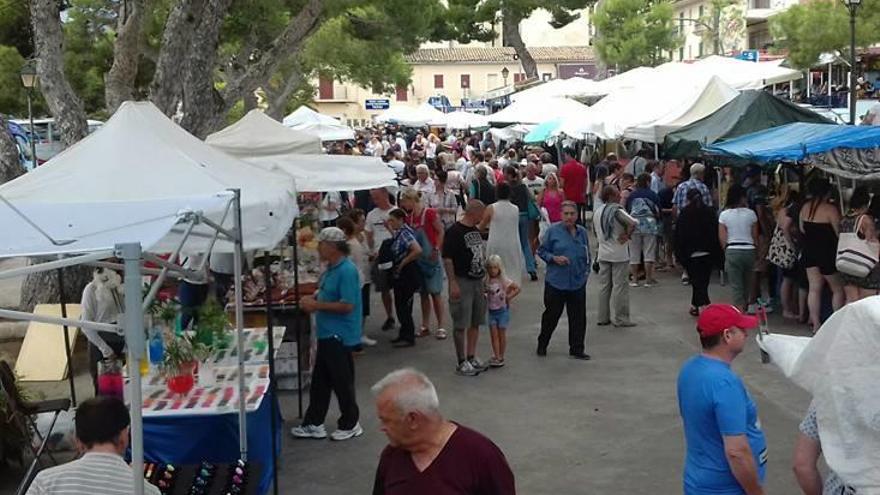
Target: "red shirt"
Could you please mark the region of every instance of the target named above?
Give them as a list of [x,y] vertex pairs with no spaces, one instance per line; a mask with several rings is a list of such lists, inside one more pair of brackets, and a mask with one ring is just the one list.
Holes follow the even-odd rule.
[[435,222],[437,221],[438,215],[436,209],[432,208],[423,208],[423,212],[416,216],[411,213],[406,216],[406,223],[415,230],[424,230],[432,246],[439,249],[438,240],[439,232],[436,228]]
[[572,159],[562,165],[558,176],[564,181],[563,188],[566,200],[573,201],[578,204],[586,204],[586,189],[588,181],[588,171],[586,167],[576,160]]
[[457,424],[457,428],[433,462],[424,471],[419,472],[412,460],[410,452],[388,445],[382,452],[376,474],[373,491],[374,495],[515,495],[515,483],[513,474],[502,452],[492,441],[475,431]]

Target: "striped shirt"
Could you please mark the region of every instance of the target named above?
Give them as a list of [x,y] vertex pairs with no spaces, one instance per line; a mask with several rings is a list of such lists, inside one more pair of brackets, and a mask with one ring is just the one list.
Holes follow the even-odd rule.
[[[133,481],[131,468],[120,455],[105,453],[87,453],[81,458],[62,465],[46,469],[38,473],[26,495],[125,495],[133,493]],[[160,491],[153,485],[145,483],[145,495],[160,495]]]

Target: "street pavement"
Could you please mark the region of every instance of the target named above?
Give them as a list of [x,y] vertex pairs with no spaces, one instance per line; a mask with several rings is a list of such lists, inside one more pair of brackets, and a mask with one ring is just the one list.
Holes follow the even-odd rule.
[[[545,359],[534,354],[541,312],[543,282],[524,282],[524,290],[514,303],[506,367],[471,378],[454,375],[455,354],[452,340],[419,339],[415,348],[393,350],[388,341],[396,335],[378,330],[384,316],[378,296],[374,298],[367,331],[381,342],[356,359],[356,381],[364,435],[344,443],[290,438],[288,429],[298,424],[296,392],[281,393],[281,408],[285,419],[279,477],[279,494],[344,495],[370,493],[378,457],[387,441],[379,428],[369,388],[388,371],[410,365],[426,373],[436,385],[445,416],[488,435],[504,452],[516,477],[518,493],[532,495],[603,494],[640,494],[663,495],[681,493],[683,437],[674,385],[680,363],[699,350],[694,319],[687,314],[691,288],[682,286],[676,274],[661,274],[658,288],[630,288],[634,328],[596,327],[597,286],[588,286],[588,324],[587,351],[594,358],[586,363],[567,358],[567,322],[563,316]],[[798,424],[810,397],[781,375],[774,366],[761,364],[758,347],[752,341],[746,352],[735,361],[733,369],[743,377],[757,404],[769,447],[767,494],[799,494],[789,465]],[[77,389],[81,394],[90,389],[85,366],[84,338],[77,345]],[[30,387],[36,397],[66,397],[67,385],[63,382]],[[14,493],[20,472],[0,472],[0,495]],[[771,330],[806,336],[806,327],[782,326],[780,317],[771,316]],[[710,291],[715,302],[729,301],[729,290],[714,281]],[[481,335],[479,356],[485,360],[491,356],[487,332]],[[16,356],[19,343],[0,343],[0,355]],[[338,410],[334,400],[326,423],[329,432],[335,429]]]
[[[386,373],[399,367],[414,366],[427,374],[437,386],[442,411],[448,418],[482,432],[499,445],[514,470],[518,493],[540,495],[595,494],[680,494],[684,444],[675,391],[677,371],[684,360],[700,350],[694,319],[687,314],[691,292],[672,274],[662,274],[659,287],[630,289],[634,328],[596,327],[597,286],[589,284],[587,352],[594,358],[587,363],[567,358],[567,323],[563,317],[545,359],[534,355],[542,305],[543,282],[525,282],[523,293],[514,301],[506,367],[471,378],[454,375],[455,354],[452,340],[419,339],[415,348],[393,350],[388,342],[394,333],[378,331],[384,312],[375,303],[367,331],[381,342],[356,359],[356,382],[364,436],[345,442],[293,439],[285,430],[279,477],[280,493],[304,493],[312,495],[342,495],[371,492],[378,455],[387,442],[379,427],[369,388]],[[761,364],[758,347],[753,341],[732,367],[742,376],[757,403],[770,453],[766,487],[769,494],[799,494],[789,465],[798,425],[810,396],[787,380],[774,366]],[[286,429],[298,424],[296,394],[286,393],[281,400]],[[781,318],[771,317],[771,330],[806,336],[806,327],[781,326]],[[710,290],[715,302],[729,301],[729,290],[715,282]],[[479,354],[484,360],[491,356],[488,333],[481,335]],[[338,412],[334,401],[326,424],[329,432],[335,429]]]

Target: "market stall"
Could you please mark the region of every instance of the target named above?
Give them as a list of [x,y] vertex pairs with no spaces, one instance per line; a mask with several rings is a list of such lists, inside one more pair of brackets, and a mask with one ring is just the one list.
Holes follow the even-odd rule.
[[356,137],[353,129],[334,118],[315,111],[307,106],[303,105],[288,115],[283,119],[282,124],[286,127],[306,133],[316,135],[323,141],[329,141],[352,140]]
[[575,99],[588,97],[595,93],[595,87],[598,83],[590,79],[578,77],[573,77],[566,79],[554,79],[513,94],[509,98],[514,102],[526,99],[567,98]]
[[262,110],[253,109],[235,123],[209,136],[209,145],[214,141],[221,144],[214,145],[220,150],[228,153],[227,148],[233,150],[243,147],[253,147],[261,150],[265,153],[280,154],[294,153],[299,154],[323,154],[321,138],[314,134],[285,127],[275,120],[265,114]]
[[704,118],[683,127],[667,135],[664,141],[664,153],[669,158],[695,158],[701,155],[701,147],[747,134],[795,122],[801,122],[831,124],[832,122],[816,113],[762,90],[746,90],[715,112]]
[[737,138],[710,145],[703,148],[706,153],[764,163],[784,162],[813,164],[826,172],[843,178],[867,180],[880,178],[880,127],[870,126],[848,126],[831,124],[799,123],[785,125],[741,136]]
[[[265,249],[275,245],[286,233],[296,213],[295,192],[290,177],[272,173],[236,160],[207,146],[170,121],[150,103],[125,102],[101,130],[76,144],[35,172],[0,186],[0,221],[7,234],[0,243],[0,256],[77,255],[70,258],[48,261],[4,273],[5,278],[81,264],[94,263],[114,256],[125,261],[125,329],[128,352],[128,369],[140,371],[144,353],[144,310],[149,307],[166,277],[197,277],[201,269],[184,268],[179,264],[186,253],[232,253],[235,273],[241,274],[243,249]],[[239,445],[228,460],[248,459],[248,394],[243,359],[238,358],[237,408],[226,414],[236,422],[239,431],[214,432]],[[144,444],[142,414],[141,372],[128,373],[132,421],[132,460],[135,473],[143,469]],[[4,310],[2,317],[113,331],[117,324],[85,322]],[[241,306],[242,288],[239,275],[235,282],[236,331],[240,337],[244,332]],[[145,297],[142,293],[141,276],[145,271],[159,275]],[[259,485],[264,492],[271,480],[271,459],[253,459],[267,466]],[[239,358],[245,355],[243,339],[239,338],[236,345]],[[146,260],[160,267],[149,270],[141,267]],[[143,485],[135,482],[135,493],[143,493]],[[171,253],[168,258],[159,258],[160,253]]]
[[445,114],[445,127],[449,130],[481,130],[489,127],[489,122],[486,116],[470,112],[462,111],[455,111]]
[[579,115],[563,119],[559,127],[560,131],[572,137],[581,138],[586,135],[593,135],[602,139],[613,139],[626,138],[655,143],[661,142],[668,133],[709,115],[737,96],[738,92],[724,83],[721,79],[715,76],[696,76],[682,80],[675,78],[655,78],[650,85],[645,84],[632,88],[617,90],[593,105],[586,117]]
[[378,123],[391,123],[406,126],[419,127],[423,126],[442,127],[445,125],[445,114],[428,103],[424,103],[418,107],[404,106],[394,106],[378,115],[373,119]]
[[589,111],[589,107],[575,100],[564,98],[549,98],[545,99],[524,99],[517,101],[500,111],[488,116],[489,123],[497,126],[505,124],[539,124],[550,120],[571,117],[577,118]]

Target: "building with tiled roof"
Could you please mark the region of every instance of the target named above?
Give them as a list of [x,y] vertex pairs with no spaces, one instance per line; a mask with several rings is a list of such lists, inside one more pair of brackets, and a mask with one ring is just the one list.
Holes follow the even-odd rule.
[[[404,57],[409,64],[467,63],[500,63],[516,60],[515,50],[511,47],[463,47],[448,48],[422,48]],[[560,46],[558,47],[535,47],[529,48],[529,52],[538,63],[555,63],[592,61],[595,55],[591,46]]]
[[[406,56],[406,60],[412,67],[412,80],[410,85],[389,95],[375,95],[368,89],[331,80],[319,81],[317,94],[314,103],[320,112],[337,117],[354,126],[360,126],[383,110],[378,107],[407,106],[417,106],[432,99],[446,102],[452,107],[464,106],[498,92],[499,88],[511,87],[525,79],[520,62],[513,48],[478,46],[455,46],[443,48],[422,48]],[[594,77],[596,72],[596,63],[592,47],[586,46],[560,46],[530,47],[529,51],[537,64],[539,78],[545,80],[575,76]]]

